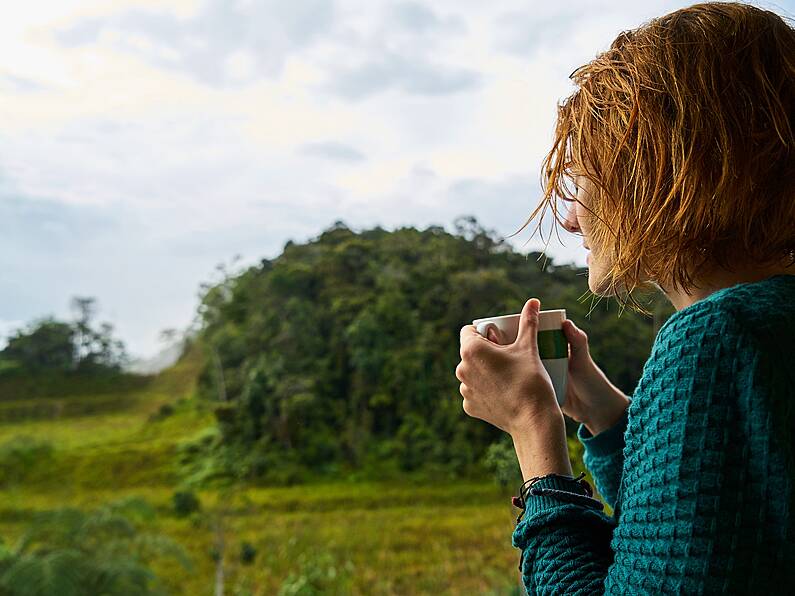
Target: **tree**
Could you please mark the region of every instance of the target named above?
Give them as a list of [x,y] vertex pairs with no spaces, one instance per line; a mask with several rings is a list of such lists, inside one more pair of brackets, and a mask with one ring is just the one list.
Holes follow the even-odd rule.
[[13,363],[20,368],[31,371],[51,370],[60,372],[78,369],[85,371],[98,370],[119,370],[127,359],[124,343],[114,337],[114,328],[109,322],[101,323],[97,330],[93,325],[93,318],[97,308],[95,299],[86,297],[74,297],[71,304],[76,314],[76,320],[72,323],[57,320],[51,317],[35,321],[26,328],[19,330],[10,338],[6,347],[0,354],[0,361]]
[[74,326],[76,340],[77,360],[78,367],[83,369],[96,368],[118,369],[126,360],[126,355],[123,343],[113,338],[113,327],[109,322],[101,323],[99,329],[93,328],[93,319],[97,311],[97,300],[92,297],[73,297],[72,302],[72,308],[76,315]]
[[71,303],[72,310],[76,315],[76,320],[74,326],[76,338],[77,358],[78,362],[82,362],[88,358],[91,352],[91,348],[94,338],[94,334],[91,328],[91,323],[96,311],[96,299],[92,297],[79,297],[77,296],[72,298]]
[[77,356],[75,341],[75,329],[67,323],[57,321],[51,317],[32,323],[27,329],[18,330],[9,340],[6,347],[0,354],[3,359],[16,362],[21,367],[32,370],[48,369],[65,371],[73,368],[76,362]]

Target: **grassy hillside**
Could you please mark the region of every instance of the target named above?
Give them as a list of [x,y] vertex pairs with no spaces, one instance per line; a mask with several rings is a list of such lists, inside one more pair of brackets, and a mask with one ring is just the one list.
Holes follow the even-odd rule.
[[[11,569],[36,580],[57,575],[52,566],[89,559],[85,577],[104,580],[106,543],[127,553],[138,574],[132,581],[147,588],[147,567],[154,570],[168,593],[213,594],[220,583],[228,594],[509,594],[518,589],[518,552],[509,543],[516,515],[509,498],[520,480],[510,438],[494,427],[462,414],[456,377],[459,326],[479,315],[518,312],[528,295],[542,296],[544,308],[562,307],[590,336],[590,352],[613,382],[628,393],[634,388],[659,325],[671,311],[669,304],[651,300],[652,319],[588,305],[586,272],[570,265],[544,267],[539,254],[522,255],[466,217],[451,235],[441,228],[352,231],[339,222],[306,244],[288,243],[280,256],[233,274],[221,268],[222,280],[204,286],[199,313],[202,325],[191,351],[171,368],[156,376],[121,375],[98,347],[97,365],[85,367],[73,358],[83,346],[71,343],[80,328],[52,320],[17,337],[0,376],[0,591]],[[574,473],[582,470],[581,447],[567,425]],[[509,487],[500,489],[487,470],[492,468]],[[59,339],[61,357],[51,358],[52,338]],[[97,593],[128,594],[118,586]],[[26,539],[38,527],[40,544]]]
[[10,382],[0,386],[0,452],[6,471],[0,497],[0,535],[7,546],[13,546],[37,514],[69,506],[89,509],[127,497],[141,497],[154,507],[157,514],[147,525],[148,531],[168,536],[185,548],[192,564],[189,569],[164,556],[152,566],[171,594],[212,594],[217,567],[212,553],[223,552],[225,594],[428,594],[510,594],[517,584],[518,552],[509,545],[515,515],[506,493],[486,479],[481,483],[415,483],[410,478],[391,484],[343,482],[276,488],[243,486],[198,492],[202,511],[186,517],[176,516],[171,500],[181,481],[175,458],[180,444],[213,424],[213,415],[192,398],[196,379],[203,362],[196,350],[172,368],[155,377],[123,380],[116,384],[76,379],[61,383],[45,382],[37,392],[35,383]]

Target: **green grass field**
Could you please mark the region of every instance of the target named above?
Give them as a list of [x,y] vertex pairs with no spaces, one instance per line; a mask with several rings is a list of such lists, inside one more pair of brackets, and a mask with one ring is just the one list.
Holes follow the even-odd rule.
[[[213,594],[217,567],[212,552],[223,552],[224,594],[519,594],[518,551],[509,544],[516,513],[510,505],[510,496],[489,479],[479,483],[339,483],[272,488],[248,487],[198,492],[203,510],[186,518],[174,515],[171,498],[179,482],[174,463],[177,445],[213,423],[212,415],[191,401],[199,357],[189,357],[159,376],[115,391],[106,387],[66,387],[35,397],[35,387],[26,386],[17,396],[12,389],[0,387],[0,445],[24,436],[50,442],[53,453],[26,469],[22,477],[7,484],[0,498],[0,534],[7,545],[14,545],[36,513],[68,506],[90,508],[129,496],[142,497],[158,511],[146,530],[168,536],[185,549],[191,562],[189,569],[169,557],[156,561],[152,566],[169,592],[177,594]],[[245,563],[240,553],[245,542],[256,550],[253,562]],[[152,417],[165,403],[175,406],[172,414],[162,418]]]

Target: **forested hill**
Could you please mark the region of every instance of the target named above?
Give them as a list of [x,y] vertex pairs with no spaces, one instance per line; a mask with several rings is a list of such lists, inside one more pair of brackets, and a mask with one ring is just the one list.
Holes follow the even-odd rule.
[[604,300],[586,317],[593,303],[587,287],[587,270],[568,265],[556,265],[539,253],[519,254],[511,246],[471,218],[458,218],[453,234],[441,228],[351,231],[340,221],[306,244],[287,243],[282,254],[206,289],[200,309],[204,324],[200,340],[208,354],[200,382],[201,396],[215,402],[222,443],[239,446],[239,463],[250,476],[280,478],[278,470],[336,471],[342,468],[375,467],[408,470],[434,465],[463,472],[480,461],[487,447],[501,436],[501,431],[463,414],[455,375],[460,327],[478,317],[518,312],[528,297],[540,297],[542,309],[565,308],[569,317],[589,333],[593,356],[613,381],[627,393],[633,392],[659,325],[672,310],[656,299],[657,321],[626,310],[619,316],[617,303]]

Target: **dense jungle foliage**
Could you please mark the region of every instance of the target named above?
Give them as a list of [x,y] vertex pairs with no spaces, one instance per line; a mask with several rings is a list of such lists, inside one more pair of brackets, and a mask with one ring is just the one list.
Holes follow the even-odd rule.
[[479,465],[489,445],[501,439],[501,431],[463,414],[455,376],[460,328],[478,317],[518,312],[528,297],[540,297],[543,309],[566,308],[568,317],[589,333],[592,355],[613,382],[629,395],[633,392],[659,325],[674,310],[659,294],[646,300],[655,317],[645,317],[627,309],[620,313],[616,302],[594,300],[587,287],[587,270],[571,265],[555,265],[541,253],[519,254],[510,244],[469,217],[457,218],[453,234],[436,225],[422,230],[409,227],[387,232],[379,227],[355,233],[340,221],[304,245],[288,242],[281,255],[234,274],[225,271],[221,282],[205,285],[201,306],[202,328],[200,339],[208,354],[199,384],[201,396],[217,403],[218,434],[206,439],[206,449],[224,450],[238,476],[287,482],[306,473],[336,473],[343,469],[364,469],[369,476],[423,469],[465,475]]

